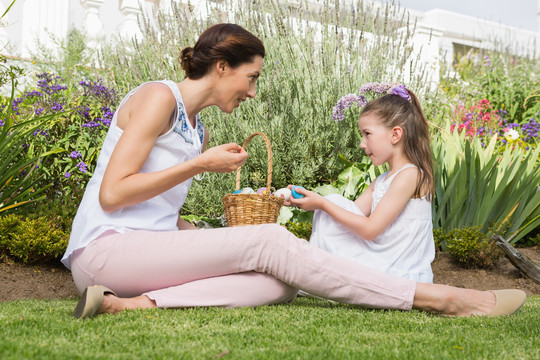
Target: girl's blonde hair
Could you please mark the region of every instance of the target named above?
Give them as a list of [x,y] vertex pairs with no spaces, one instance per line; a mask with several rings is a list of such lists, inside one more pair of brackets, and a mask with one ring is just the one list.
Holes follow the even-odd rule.
[[409,101],[400,96],[392,94],[387,94],[371,101],[363,108],[360,117],[369,113],[374,114],[379,117],[382,122],[386,127],[391,128],[398,126],[403,129],[403,137],[405,154],[410,161],[421,170],[420,174],[413,197],[418,198],[422,197],[422,192],[426,191],[426,197],[431,200],[434,193],[433,162],[428,124],[418,100],[415,94],[411,91],[407,89],[411,99]]

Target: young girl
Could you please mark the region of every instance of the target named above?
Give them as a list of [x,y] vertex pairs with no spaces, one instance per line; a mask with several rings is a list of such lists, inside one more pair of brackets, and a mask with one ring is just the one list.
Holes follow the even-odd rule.
[[329,252],[350,259],[388,274],[404,277],[420,282],[433,283],[431,264],[435,253],[432,229],[431,199],[433,195],[433,180],[432,159],[429,141],[428,125],[416,96],[402,85],[390,84],[369,84],[380,91],[388,89],[389,93],[366,104],[359,119],[359,127],[362,134],[361,147],[376,166],[388,163],[389,170],[375,179],[354,202],[335,194],[324,198],[312,192],[299,190],[306,198],[294,199],[290,203],[306,210],[315,210],[312,235],[310,239],[311,244]]
[[204,107],[215,106],[229,114],[244,101],[255,96],[256,82],[261,74],[265,50],[261,40],[238,25],[218,24],[206,30],[194,46],[182,50],[181,61],[187,77],[179,82],[166,80],[142,84],[127,95],[117,109],[104,142],[93,177],[89,182],[75,218],[68,247],[62,261],[71,270],[76,285],[82,296],[74,311],[75,318],[89,318],[98,313],[115,313],[125,309],[160,307],[175,308],[202,306],[239,307],[281,303],[293,300],[298,289],[336,301],[368,307],[409,310],[413,308],[459,316],[482,315],[494,316],[513,313],[525,302],[525,294],[518,290],[499,292],[479,291],[432,284],[417,283],[412,280],[385,274],[310,246],[277,224],[198,230],[177,216],[186,198],[193,177],[204,172],[231,172],[243,164],[248,156],[245,150],[233,143],[216,146],[204,151],[209,135],[198,114]]

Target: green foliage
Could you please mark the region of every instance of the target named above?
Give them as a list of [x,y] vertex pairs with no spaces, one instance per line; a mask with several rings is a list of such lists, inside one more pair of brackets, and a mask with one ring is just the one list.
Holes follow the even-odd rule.
[[[356,91],[363,83],[385,79],[399,81],[411,75],[410,86],[421,94],[427,85],[420,80],[423,69],[409,62],[411,40],[414,26],[403,19],[398,7],[385,6],[379,13],[362,2],[356,2],[344,8],[328,3],[308,7],[302,0],[296,9],[276,0],[256,0],[245,3],[240,13],[227,1],[221,3],[223,10],[231,10],[233,18],[227,20],[243,26],[260,37],[265,44],[266,52],[263,75],[258,81],[256,98],[243,104],[230,115],[225,114],[214,107],[203,110],[202,119],[211,132],[210,146],[231,142],[242,143],[252,132],[263,131],[271,140],[273,155],[272,185],[277,189],[292,183],[313,188],[336,177],[342,169],[336,157],[339,152],[346,158],[360,159],[362,154],[356,134],[358,110],[351,111],[345,121],[338,124],[331,120],[332,108],[343,94]],[[144,39],[138,42],[122,43],[104,47],[100,55],[101,65],[109,70],[120,93],[124,93],[145,81],[164,78],[179,80],[184,76],[177,59],[180,48],[193,45],[203,29],[223,20],[218,13],[203,21],[190,15],[188,6],[173,4],[173,17],[160,14],[157,23],[159,35],[150,26],[146,29]],[[208,174],[204,180],[193,185],[183,211],[211,215],[222,214],[221,198],[234,189],[234,179],[232,175]],[[265,178],[267,173],[266,150],[263,143],[256,143],[248,149],[251,158],[242,170],[242,186],[256,187],[253,179]],[[322,21],[325,25],[317,26],[312,20]],[[264,17],[260,11],[261,7],[267,11]]]
[[[70,196],[73,202],[80,203],[86,183],[90,178],[95,167],[98,155],[113,115],[112,109],[116,106],[116,92],[104,86],[102,80],[93,81],[85,78],[77,84],[65,83],[61,77],[50,73],[36,74],[37,85],[35,89],[23,92],[19,98],[15,99],[13,108],[16,112],[16,121],[39,114],[45,118],[50,117],[56,121],[42,122],[39,127],[34,129],[30,150],[59,154],[42,160],[38,172],[41,178],[33,180],[36,186],[49,186],[48,196],[51,200],[60,197]],[[65,106],[74,110],[69,112],[61,112]]]
[[305,211],[299,208],[293,207],[289,207],[283,206],[280,211],[277,222],[278,224],[285,225],[289,222],[298,223],[307,222],[311,223],[313,219],[313,211]]
[[432,145],[435,165],[435,198],[433,204],[433,212],[434,228],[441,228],[446,231],[463,227],[480,225],[485,233],[489,236],[495,232],[508,239],[512,244],[517,242],[540,225],[540,193],[537,189],[540,182],[539,159],[540,147],[533,150],[507,147],[501,154],[496,148],[497,137],[493,137],[484,148],[478,138],[465,142],[465,134],[450,133],[448,124],[433,140]]
[[59,195],[53,199],[49,198],[45,201],[40,201],[30,205],[24,205],[10,212],[19,215],[28,219],[36,220],[40,218],[46,218],[54,227],[59,229],[69,235],[71,231],[72,222],[77,211],[78,203],[74,202],[68,194]]
[[285,225],[287,229],[297,237],[301,239],[309,240],[311,235],[312,229],[312,222],[308,221],[302,222],[296,222],[288,221]]
[[496,261],[504,255],[492,239],[487,237],[481,230],[481,226],[474,226],[472,227],[464,227],[460,229],[454,229],[444,234],[438,233],[436,243],[440,243],[444,240],[447,244],[447,250],[453,259],[463,266],[471,268],[487,268],[493,266]]
[[191,215],[183,215],[182,218],[183,219],[188,222],[193,223],[197,221],[203,221],[207,223],[214,228],[218,228],[223,226],[220,218],[211,218],[209,217],[190,214]]
[[518,245],[521,247],[527,247],[540,246],[540,227],[537,227],[533,232],[529,233],[527,237],[524,237],[522,241],[521,240],[519,244],[515,244]]
[[340,161],[347,167],[337,176],[337,180],[329,184],[322,185],[312,190],[323,196],[336,193],[341,195],[350,200],[356,200],[360,195],[375,178],[381,173],[380,169],[374,167],[367,157],[363,156],[362,157],[360,162],[352,162],[344,158],[342,154],[339,154]]
[[450,238],[451,232],[452,231],[446,231],[440,228],[435,228],[434,227],[433,232],[435,247],[437,250],[446,251],[449,238]]
[[[0,155],[0,213],[7,210],[44,198],[39,195],[51,185],[40,183],[41,176],[36,174],[35,169],[39,167],[44,158],[58,152],[55,148],[44,151],[36,147],[31,140],[35,133],[40,131],[44,125],[53,121],[57,118],[58,114],[46,116],[29,116],[29,119],[18,119],[14,114],[14,99],[15,89],[18,83],[17,78],[21,73],[21,69],[13,66],[7,66],[4,62],[3,56],[0,60],[0,81],[8,81],[11,85],[11,94],[9,98],[0,98]],[[0,86],[5,84],[1,82]]]
[[[458,77],[446,77],[441,79],[441,87],[450,97],[470,104],[478,99],[490,99],[494,109],[501,109],[506,111],[510,122],[522,123],[537,115],[538,109],[538,103],[534,101],[525,101],[533,91],[537,88],[538,76],[540,72],[540,64],[536,59],[516,58],[504,52],[476,52],[471,50],[459,59],[453,70]],[[536,107],[536,111],[531,109]]]
[[27,218],[14,214],[10,214],[0,218],[0,254],[24,263],[33,263],[56,259],[62,255],[65,251],[68,243],[68,235],[47,218],[41,217],[34,219]]

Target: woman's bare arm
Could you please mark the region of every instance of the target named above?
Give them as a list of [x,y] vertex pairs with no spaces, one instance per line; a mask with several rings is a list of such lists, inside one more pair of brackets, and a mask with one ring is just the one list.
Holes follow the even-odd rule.
[[100,188],[99,199],[101,207],[107,212],[111,212],[127,206],[133,205],[149,199],[164,192],[196,175],[205,171],[220,172],[229,172],[235,170],[244,163],[247,158],[247,154],[237,143],[226,144],[209,149],[195,158],[154,173],[139,173],[139,172],[150,153],[158,136],[167,131],[170,126],[170,120],[176,106],[176,101],[171,91],[166,87],[159,84],[147,84],[137,91],[121,109],[118,115],[119,126],[123,126],[123,132],[111,156]]

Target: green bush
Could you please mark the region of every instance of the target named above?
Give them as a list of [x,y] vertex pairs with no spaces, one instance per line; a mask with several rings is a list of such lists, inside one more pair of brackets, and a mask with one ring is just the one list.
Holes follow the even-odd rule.
[[25,205],[11,212],[9,212],[29,219],[36,220],[40,218],[45,218],[55,227],[70,235],[72,223],[78,208],[78,203],[74,202],[69,195],[64,195],[62,198],[60,195],[55,198],[37,202],[30,205]]
[[460,264],[469,268],[486,268],[492,266],[503,254],[492,239],[487,237],[481,230],[481,226],[474,226],[451,230],[446,233],[440,232],[434,233],[436,245],[444,241],[448,244],[446,248],[452,258]]
[[434,228],[433,231],[434,241],[436,250],[445,251],[446,251],[449,238],[451,237],[451,233],[450,231],[446,231],[440,228]]
[[287,229],[297,237],[301,239],[309,240],[311,235],[312,229],[312,222],[304,221],[306,222],[296,222],[288,221],[285,225]]
[[19,215],[13,214],[0,217],[0,254],[4,257],[25,263],[33,263],[44,262],[57,259],[65,252],[68,242],[68,235],[47,218],[41,217],[34,219],[25,218]]

